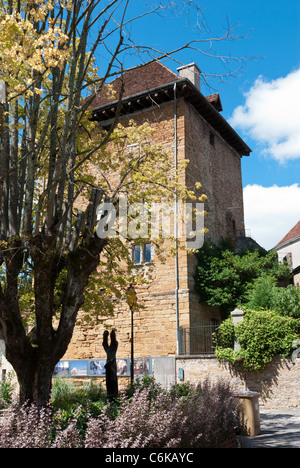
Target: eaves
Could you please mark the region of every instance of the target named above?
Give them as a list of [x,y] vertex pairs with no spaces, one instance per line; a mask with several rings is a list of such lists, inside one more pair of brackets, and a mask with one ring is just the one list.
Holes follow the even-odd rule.
[[[222,138],[242,156],[249,156],[251,152],[250,148],[223,117],[219,112],[193,84],[188,79],[183,78],[156,88],[150,89],[140,93],[126,97],[122,101],[120,112],[120,116],[126,116],[145,109],[168,102],[174,101],[176,91],[176,98],[184,97],[187,101],[191,103],[197,111],[210,125],[214,130],[220,134]],[[116,100],[92,110],[92,119],[98,121],[104,128],[115,116],[119,101]]]

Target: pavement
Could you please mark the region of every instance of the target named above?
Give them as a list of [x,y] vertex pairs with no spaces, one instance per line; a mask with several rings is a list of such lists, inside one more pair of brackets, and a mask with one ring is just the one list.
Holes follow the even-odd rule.
[[300,409],[289,410],[291,409],[268,410],[260,407],[260,434],[256,436],[239,437],[239,440],[241,448],[300,448]]

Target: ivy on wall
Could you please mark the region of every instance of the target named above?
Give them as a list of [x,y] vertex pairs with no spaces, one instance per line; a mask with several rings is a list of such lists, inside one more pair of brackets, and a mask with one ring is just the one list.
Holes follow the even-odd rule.
[[[291,354],[293,341],[300,337],[300,320],[292,317],[282,316],[277,311],[267,310],[258,311],[248,310],[244,310],[244,319],[234,326],[231,317],[222,322],[215,336],[217,343],[215,351],[216,355],[219,360],[228,360],[231,364],[240,366],[244,371],[259,371],[263,369],[268,362],[270,362],[275,355],[279,355],[284,358]],[[240,346],[240,350],[234,349],[234,340],[236,339]]]

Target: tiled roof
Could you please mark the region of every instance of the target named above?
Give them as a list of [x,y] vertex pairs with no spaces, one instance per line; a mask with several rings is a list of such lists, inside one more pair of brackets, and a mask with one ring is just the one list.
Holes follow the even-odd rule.
[[[118,77],[110,83],[113,87],[116,94],[114,99],[117,99],[120,93],[123,79],[124,90],[122,98],[125,99],[127,97],[136,95],[150,89],[158,88],[164,85],[180,80],[180,76],[175,73],[160,62],[155,61],[132,68],[125,71],[122,78]],[[108,94],[104,92],[99,95],[96,95],[92,102],[92,107],[97,108],[105,105],[112,101]],[[219,111],[223,110],[220,98],[219,93],[215,93],[205,97]]]
[[[151,107],[153,103],[160,104],[174,100],[174,92],[177,98],[183,97],[191,103],[197,111],[232,147],[236,149],[241,156],[245,155],[249,156],[251,150],[248,146],[221,115],[220,112],[222,108],[220,97],[218,93],[205,97],[189,79],[179,76],[160,62],[155,61],[124,71],[123,75],[110,82],[111,85],[116,94],[112,97],[104,90],[100,93],[87,98],[82,102],[92,107],[92,119],[100,122],[103,127],[110,124],[111,120],[115,118],[120,103],[119,111],[121,116],[132,114],[134,112]],[[122,83],[124,88],[121,101],[119,100]]]
[[289,241],[298,237],[300,237],[300,219],[295,226],[287,233],[279,243],[275,246],[276,248],[283,244],[284,244]]
[[[157,88],[169,83],[173,83],[181,78],[160,62],[154,61],[125,71],[122,77],[118,77],[110,83],[116,93],[115,99],[118,99],[121,90],[122,80],[124,84],[124,90],[122,98],[124,99],[127,97],[136,95],[150,89]],[[109,103],[112,99],[105,93],[99,96],[96,96],[92,103],[93,108],[97,108],[103,106]]]
[[219,93],[215,93],[208,96],[206,96],[206,99],[214,105],[218,111],[222,111],[223,110],[221,102]]

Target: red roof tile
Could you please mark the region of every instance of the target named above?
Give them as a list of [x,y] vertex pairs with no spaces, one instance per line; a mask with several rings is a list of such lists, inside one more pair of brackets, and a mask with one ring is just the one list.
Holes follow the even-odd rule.
[[[139,93],[141,93],[149,89],[154,89],[169,83],[173,83],[181,78],[160,62],[154,61],[125,71],[122,77],[118,77],[110,83],[116,93],[115,99],[118,99],[123,79],[124,87],[123,99],[129,96],[133,96]],[[94,108],[100,107],[112,101],[106,93],[102,93],[102,95],[96,96],[92,103]]]
[[221,102],[219,93],[215,93],[208,96],[206,96],[206,99],[215,106],[218,111],[222,111],[223,110]]
[[300,236],[300,219],[297,224],[286,234],[283,238],[275,247],[277,247],[295,238]]
[[[249,156],[251,150],[220,114],[222,107],[219,94],[218,93],[205,97],[189,80],[178,75],[157,60],[125,71],[122,76],[117,78],[109,83],[116,92],[115,96],[109,96],[105,89],[101,91],[98,95],[90,96],[82,101],[93,108],[93,114],[92,118],[99,121],[102,125],[114,118],[116,110],[115,106],[119,99],[119,94],[123,82],[124,88],[121,105],[120,115],[128,115],[136,110],[150,107],[156,98],[162,102],[169,102],[172,98],[173,83],[177,82],[177,96],[183,97],[190,101],[195,108],[218,133],[241,155],[245,155]],[[154,100],[149,95],[154,92]]]
[[[135,95],[151,89],[158,88],[164,85],[180,80],[182,78],[160,62],[155,61],[129,69],[124,72],[122,77],[118,77],[110,83],[112,85],[115,92],[115,99],[117,100],[120,93],[123,79],[124,86],[123,99],[127,97]],[[95,96],[92,105],[95,109],[105,105],[112,101],[112,100],[108,93],[104,92]],[[219,92],[205,97],[209,102],[215,106],[218,111],[223,110],[220,99]]]

